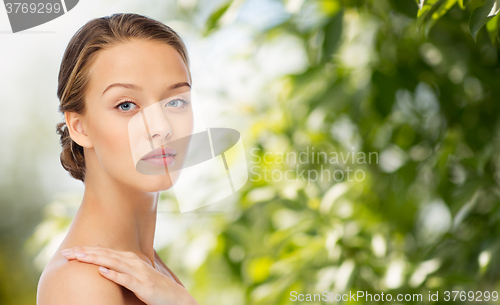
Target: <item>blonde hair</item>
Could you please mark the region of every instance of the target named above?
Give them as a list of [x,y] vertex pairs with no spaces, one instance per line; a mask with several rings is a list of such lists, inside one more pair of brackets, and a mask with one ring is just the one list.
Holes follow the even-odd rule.
[[[60,101],[59,109],[60,113],[69,112],[84,114],[86,108],[84,98],[89,82],[88,72],[99,51],[127,41],[134,38],[163,42],[173,47],[181,56],[186,65],[190,79],[188,54],[185,46],[178,34],[168,26],[156,20],[137,14],[124,13],[93,19],[80,28],[71,39],[65,51],[59,71],[57,95]],[[62,166],[76,179],[84,181],[85,177],[85,161],[83,148],[71,139],[65,122],[57,123],[56,130],[59,135],[62,148],[60,159]]]

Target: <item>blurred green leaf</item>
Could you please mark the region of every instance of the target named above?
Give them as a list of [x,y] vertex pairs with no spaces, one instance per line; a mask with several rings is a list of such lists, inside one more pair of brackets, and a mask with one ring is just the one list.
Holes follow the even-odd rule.
[[332,17],[328,23],[324,27],[324,31],[323,54],[323,62],[331,60],[332,56],[333,56],[334,52],[339,44],[342,35],[343,17],[343,10],[340,10],[336,15]]
[[457,0],[430,0],[424,2],[424,3],[419,10],[417,16],[417,28],[424,32],[425,37],[427,37],[430,30],[435,23],[446,13],[456,4]]
[[486,27],[492,43],[495,45],[497,45],[499,41],[498,32],[499,32],[500,14],[497,14],[486,23]]
[[497,4],[497,0],[486,0],[482,6],[476,8],[472,13],[469,22],[469,26],[470,32],[474,40],[476,41],[477,35],[480,29],[490,20],[498,13],[498,10],[491,11]]
[[458,1],[460,8],[465,9],[465,7],[472,1],[470,0],[458,0]]
[[216,29],[218,23],[221,18],[226,12],[231,5],[233,1],[225,1],[218,9],[211,13],[211,14],[207,20],[206,23],[204,35],[206,35]]

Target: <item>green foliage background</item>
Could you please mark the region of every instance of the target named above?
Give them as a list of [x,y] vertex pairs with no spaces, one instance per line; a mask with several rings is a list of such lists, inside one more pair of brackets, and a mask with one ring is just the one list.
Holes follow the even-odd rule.
[[[365,170],[366,178],[363,182],[307,182],[266,181],[254,174],[241,195],[239,216],[228,221],[218,220],[220,233],[215,246],[196,272],[192,290],[202,303],[253,304],[291,304],[289,292],[318,293],[325,291],[363,290],[372,293],[423,293],[426,298],[429,290],[491,291],[499,289],[499,156],[499,77],[497,17],[480,15],[483,1],[427,1],[423,2],[378,0],[374,1],[307,1],[301,10],[282,23],[261,33],[263,44],[285,33],[301,38],[309,58],[309,67],[302,73],[275,80],[279,88],[278,101],[253,112],[255,120],[251,136],[252,147],[258,147],[262,158],[265,152],[301,152],[313,147],[318,151],[348,153],[355,144],[363,153],[380,152],[381,163],[400,158],[402,165],[395,169],[376,164],[346,164],[352,168]],[[307,6],[318,7],[315,25],[305,27],[303,21]],[[286,170],[288,165],[268,164],[262,161],[259,168]],[[321,171],[320,164],[299,164],[301,169]],[[396,274],[401,279],[393,281]]]
[[[302,73],[278,78],[269,86],[270,98],[266,104],[248,108],[244,115],[253,122],[249,134],[244,135],[248,160],[253,169],[250,180],[239,193],[238,203],[233,212],[214,216],[208,221],[192,226],[182,239],[159,252],[181,277],[187,279],[187,286],[200,304],[291,304],[290,291],[305,293],[337,292],[361,290],[373,293],[424,293],[424,299],[429,291],[500,291],[499,273],[500,231],[500,137],[499,114],[500,76],[497,1],[432,0],[416,2],[412,0],[304,1],[299,9],[277,24],[261,30],[255,40],[261,47],[284,35],[292,35],[300,39],[308,57],[308,66]],[[311,151],[312,146],[317,151],[344,153],[377,152],[379,161],[368,164],[353,162],[337,164],[297,164],[300,170],[344,169],[361,170],[366,174],[363,181],[309,181],[298,179],[293,181],[262,179],[263,170],[280,171],[295,169],[295,165],[261,161],[250,152],[253,147],[261,158],[269,151],[268,160],[277,157],[278,153]],[[35,281],[11,281],[6,273],[7,266],[4,262],[0,300],[5,304],[22,304],[12,296],[34,295]],[[214,35],[224,28],[220,20],[228,11],[240,8],[243,2],[224,2],[211,13],[202,30],[207,35]],[[191,243],[198,243],[203,240],[212,240],[204,247],[200,245],[201,261],[195,268],[182,267],[183,254]],[[193,11],[185,10],[183,19],[190,20]],[[37,278],[25,270],[26,278]],[[13,256],[8,253],[2,249],[2,256]]]

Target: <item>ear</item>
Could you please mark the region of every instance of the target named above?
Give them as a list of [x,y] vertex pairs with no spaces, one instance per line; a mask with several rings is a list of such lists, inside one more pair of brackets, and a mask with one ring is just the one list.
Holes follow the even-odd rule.
[[74,142],[81,146],[85,148],[94,148],[90,140],[83,127],[82,121],[80,115],[75,112],[65,112],[65,120],[70,136]]

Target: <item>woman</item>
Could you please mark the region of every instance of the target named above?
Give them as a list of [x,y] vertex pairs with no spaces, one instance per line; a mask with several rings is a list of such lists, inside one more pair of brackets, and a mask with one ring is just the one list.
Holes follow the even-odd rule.
[[[59,73],[58,96],[65,121],[56,126],[62,143],[61,164],[75,178],[84,182],[85,188],[83,200],[66,237],[44,270],[38,284],[37,305],[52,304],[197,304],[176,276],[160,259],[153,247],[159,191],[169,189],[177,179],[176,175],[169,173],[167,165],[183,162],[182,153],[169,148],[167,143],[190,136],[193,128],[193,116],[189,96],[191,81],[186,48],[177,34],[168,26],[143,16],[134,14],[117,14],[89,21],[73,36],[64,54]],[[145,142],[137,140],[141,133],[131,122],[142,115],[147,133]],[[139,162],[154,168],[163,167],[164,173],[138,171]],[[138,142],[150,145],[148,149]]]

